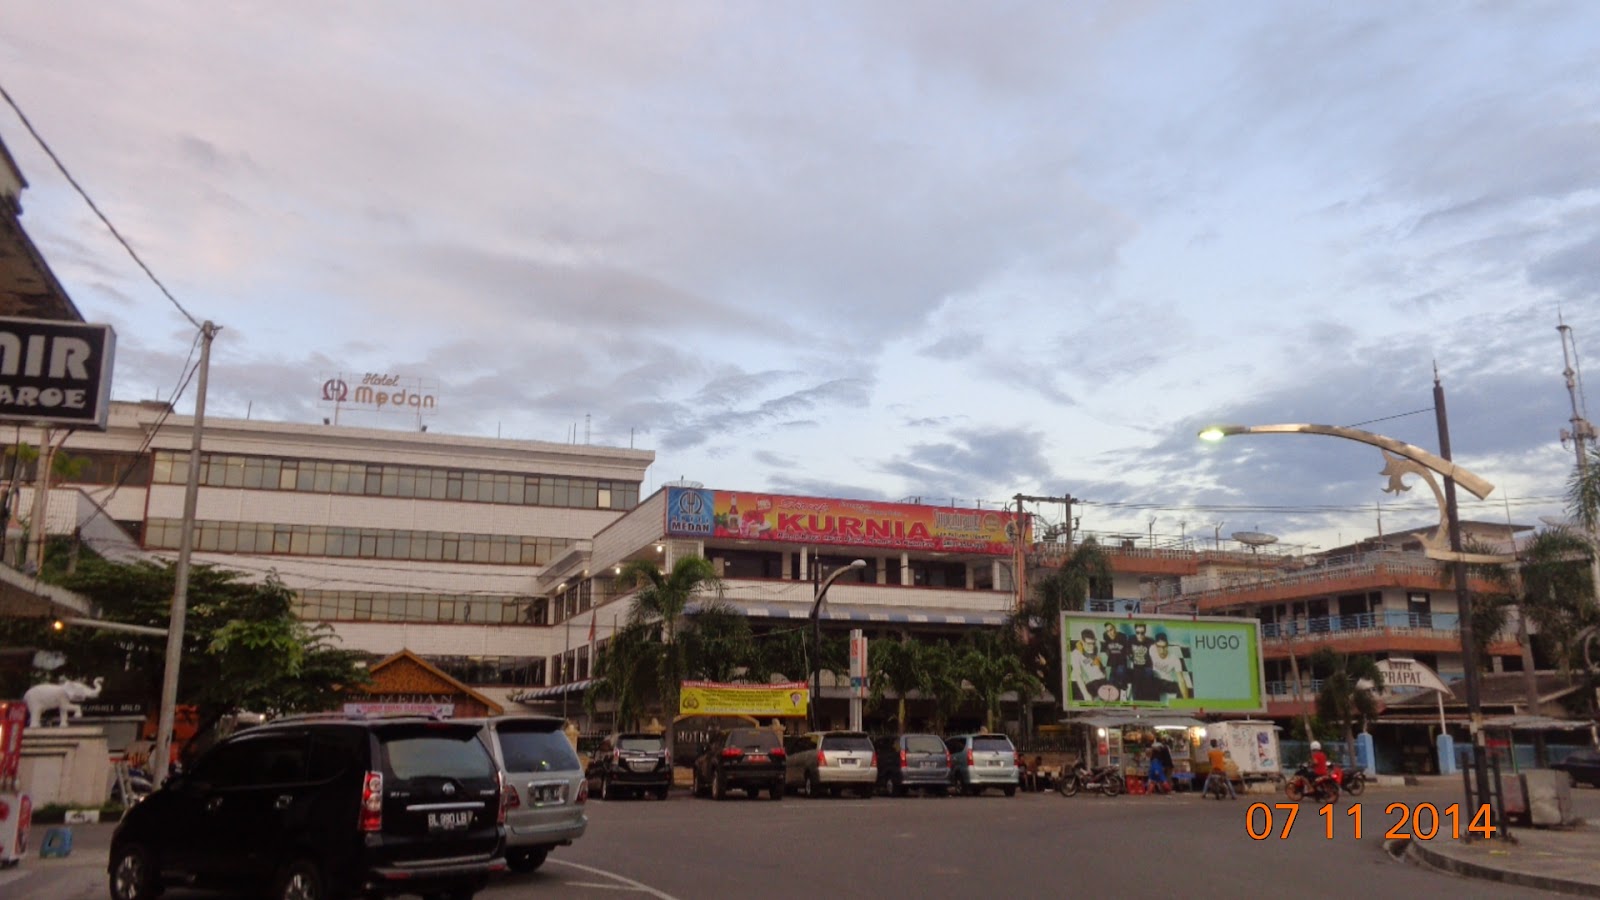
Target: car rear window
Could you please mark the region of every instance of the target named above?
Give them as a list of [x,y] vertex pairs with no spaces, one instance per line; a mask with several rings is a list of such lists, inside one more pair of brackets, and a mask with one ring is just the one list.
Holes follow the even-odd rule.
[[905,743],[907,752],[918,752],[941,753],[945,752],[945,744],[939,737],[932,735],[913,735],[906,738]]
[[406,735],[386,737],[384,743],[391,773],[397,778],[405,780],[421,777],[477,778],[494,777],[494,764],[482,745],[470,733],[462,735],[455,734],[437,735]]
[[579,760],[568,738],[559,731],[535,726],[502,724],[497,729],[505,767],[508,772],[535,772],[576,770],[580,768]]
[[979,752],[1014,752],[1014,748],[1008,738],[1003,736],[981,736],[973,738],[972,745],[973,750]]
[[756,749],[767,750],[774,749],[779,745],[778,737],[774,732],[762,729],[745,729],[730,732],[726,743],[727,747],[736,747],[746,750]]
[[616,745],[619,750],[647,752],[659,752],[665,748],[665,742],[662,737],[650,735],[626,735],[618,738]]
[[821,750],[852,751],[860,751],[871,752],[873,748],[870,739],[864,734],[856,734],[852,735],[824,735],[821,746]]

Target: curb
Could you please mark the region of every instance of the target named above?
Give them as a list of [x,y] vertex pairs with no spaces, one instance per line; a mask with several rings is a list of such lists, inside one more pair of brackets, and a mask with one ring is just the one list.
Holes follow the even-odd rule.
[[1597,887],[1592,883],[1512,871],[1502,869],[1445,855],[1424,846],[1422,842],[1411,840],[1405,851],[1406,856],[1423,865],[1440,871],[1467,877],[1534,888],[1559,893],[1594,897]]

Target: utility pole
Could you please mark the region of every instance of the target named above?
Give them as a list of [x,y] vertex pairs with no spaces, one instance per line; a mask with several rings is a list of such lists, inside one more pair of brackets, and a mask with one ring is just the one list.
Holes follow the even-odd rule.
[[[1596,431],[1583,415],[1581,373],[1578,369],[1576,346],[1571,327],[1560,321],[1558,329],[1562,339],[1564,363],[1564,375],[1572,408],[1571,431],[1563,429],[1560,434],[1563,443],[1570,438],[1574,444],[1579,482],[1586,480],[1588,465],[1587,442],[1596,439]],[[1600,603],[1600,539],[1592,525],[1597,515],[1593,509],[1580,510],[1580,519],[1590,546],[1590,567],[1592,588],[1596,593],[1595,602]]]
[[220,329],[208,320],[201,325],[201,350],[198,368],[197,389],[182,520],[179,554],[175,572],[175,585],[170,614],[155,751],[151,764],[151,775],[157,786],[165,782],[170,766],[171,747],[176,717],[176,703],[186,621],[187,597],[197,504],[210,353],[213,340]]
[[1048,496],[1036,496],[1017,493],[1013,498],[1016,503],[1016,516],[1014,532],[1015,608],[1020,610],[1026,604],[1027,592],[1026,557],[1024,541],[1026,528],[1023,524],[1027,521],[1023,506],[1023,502],[1052,503],[1065,503],[1067,514],[1066,523],[1069,554],[1072,546],[1072,528],[1071,509],[1075,499],[1070,494],[1058,497]]

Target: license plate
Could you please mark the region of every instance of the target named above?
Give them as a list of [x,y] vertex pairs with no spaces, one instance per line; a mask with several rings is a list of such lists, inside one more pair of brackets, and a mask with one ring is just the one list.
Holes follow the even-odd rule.
[[991,760],[986,763],[987,766],[994,767],[1001,767],[1007,764],[1002,760]]
[[536,804],[557,803],[563,802],[563,784],[538,784],[530,786],[529,793],[531,801]]
[[630,761],[629,766],[632,771],[641,772],[649,772],[656,768],[656,763],[652,760]]
[[841,758],[840,765],[845,766],[859,766],[859,760],[851,758]]
[[746,757],[747,761],[753,763],[764,763],[768,761],[768,757],[766,755],[758,754],[753,754]]
[[932,760],[925,760],[919,762],[917,765],[918,768],[935,768],[940,764]]
[[460,811],[440,812],[429,812],[427,818],[429,832],[445,832],[465,830],[469,825],[472,819],[472,813],[469,809]]

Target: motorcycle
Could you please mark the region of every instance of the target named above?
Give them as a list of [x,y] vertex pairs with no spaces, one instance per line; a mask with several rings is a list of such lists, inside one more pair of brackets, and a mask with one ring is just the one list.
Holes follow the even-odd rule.
[[1293,776],[1285,782],[1285,791],[1288,798],[1296,802],[1308,798],[1324,804],[1338,802],[1341,788],[1331,775],[1320,779],[1306,767],[1300,767]]
[[1364,791],[1366,784],[1366,778],[1364,770],[1358,768],[1345,771],[1342,766],[1334,765],[1331,772],[1334,779],[1340,786],[1342,790],[1353,796],[1360,796]]
[[1106,796],[1114,796],[1126,792],[1126,782],[1116,766],[1101,766],[1092,771],[1079,760],[1072,770],[1059,780],[1057,790],[1063,797],[1070,797],[1082,791],[1098,791]]

